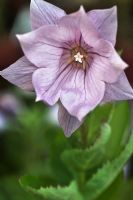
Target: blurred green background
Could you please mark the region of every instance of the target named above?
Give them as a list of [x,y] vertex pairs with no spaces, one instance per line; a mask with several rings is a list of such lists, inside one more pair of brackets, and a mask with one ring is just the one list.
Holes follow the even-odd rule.
[[[25,174],[29,174],[37,176],[44,176],[51,173],[53,167],[57,174],[51,175],[60,181],[58,182],[62,184],[70,183],[71,175],[60,160],[59,155],[62,150],[71,148],[71,143],[74,147],[79,145],[78,134],[73,136],[69,139],[65,138],[62,130],[58,126],[56,115],[57,115],[57,106],[52,110],[41,103],[34,103],[35,95],[30,93],[27,93],[17,88],[1,78],[0,79],[0,200],[27,200],[42,199],[26,192],[21,188],[18,181],[20,176]],[[19,58],[22,54],[20,47],[14,36],[17,33],[23,33],[30,30],[29,11],[29,5],[30,1],[26,0],[0,0],[0,69],[3,69],[7,67]],[[84,5],[86,10],[108,8],[114,5],[118,5],[119,27],[117,45],[117,49],[123,49],[123,57],[127,63],[131,66],[126,72],[132,85],[133,83],[133,58],[132,54],[133,50],[133,30],[132,26],[133,18],[133,0],[84,0],[54,0],[49,2],[54,4],[62,8],[67,11],[67,13],[77,10],[82,3]],[[63,177],[66,176],[66,182],[63,182]],[[62,171],[58,170],[62,167]],[[53,179],[51,183],[55,183]],[[56,157],[54,156],[56,151]]]

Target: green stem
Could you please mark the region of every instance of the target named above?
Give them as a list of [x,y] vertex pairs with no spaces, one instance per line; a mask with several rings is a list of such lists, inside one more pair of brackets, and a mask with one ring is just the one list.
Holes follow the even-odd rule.
[[87,148],[88,144],[88,128],[87,128],[85,123],[84,122],[80,129],[81,137],[82,148],[84,149]]
[[[84,150],[85,149],[88,147],[88,130],[87,121],[85,121],[81,127],[80,129],[81,141],[81,146]],[[83,171],[79,171],[79,173],[77,179],[78,186],[80,191],[82,192],[84,190],[84,186],[86,181],[86,173]]]
[[86,176],[85,172],[79,172],[78,180],[77,181],[79,190],[82,192],[84,191],[84,187],[86,180]]

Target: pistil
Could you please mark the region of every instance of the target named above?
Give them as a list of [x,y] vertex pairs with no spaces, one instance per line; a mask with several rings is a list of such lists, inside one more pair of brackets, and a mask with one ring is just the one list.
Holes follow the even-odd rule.
[[73,62],[74,66],[82,69],[85,70],[86,68],[88,58],[88,54],[87,50],[83,48],[80,46],[76,46],[72,48],[71,53],[70,63]]
[[85,57],[79,53],[81,52],[78,52],[75,56],[74,54],[75,61],[81,63],[83,63],[83,60],[81,60]]

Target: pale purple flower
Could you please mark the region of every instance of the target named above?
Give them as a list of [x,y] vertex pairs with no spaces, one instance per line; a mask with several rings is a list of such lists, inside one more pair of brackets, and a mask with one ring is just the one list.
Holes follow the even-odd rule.
[[24,89],[31,90],[35,90],[37,97],[37,101],[43,101],[51,106],[58,102],[59,104],[59,122],[64,131],[66,136],[70,136],[83,122],[86,115],[91,111],[99,104],[111,101],[131,99],[133,98],[133,91],[125,75],[124,70],[128,66],[117,53],[114,48],[116,42],[117,26],[117,8],[115,7],[103,10],[94,10],[86,13],[82,5],[78,12],[68,15],[61,9],[54,6],[42,0],[31,0],[31,14],[32,32],[22,35],[17,36],[21,45],[25,56],[8,68],[1,72],[1,75],[10,82]]
[[0,134],[8,128],[9,122],[12,118],[13,119],[18,116],[21,112],[23,108],[23,106],[19,100],[13,95],[9,93],[0,93]]

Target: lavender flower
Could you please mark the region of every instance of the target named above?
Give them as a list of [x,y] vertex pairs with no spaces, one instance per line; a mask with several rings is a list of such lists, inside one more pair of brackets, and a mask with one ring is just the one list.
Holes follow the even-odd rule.
[[21,45],[25,56],[12,65],[8,68],[0,72],[3,77],[12,83],[24,89],[31,90],[35,90],[37,97],[36,101],[43,101],[51,106],[58,102],[59,104],[59,122],[64,131],[66,136],[68,137],[83,123],[85,116],[99,104],[111,101],[131,99],[133,98],[133,91],[123,70],[129,66],[122,60],[115,50],[114,47],[116,42],[117,26],[117,8],[115,7],[103,10],[94,10],[86,13],[82,5],[78,12],[68,15],[62,10],[42,0],[31,0],[31,14],[32,32],[22,35],[17,36]]

